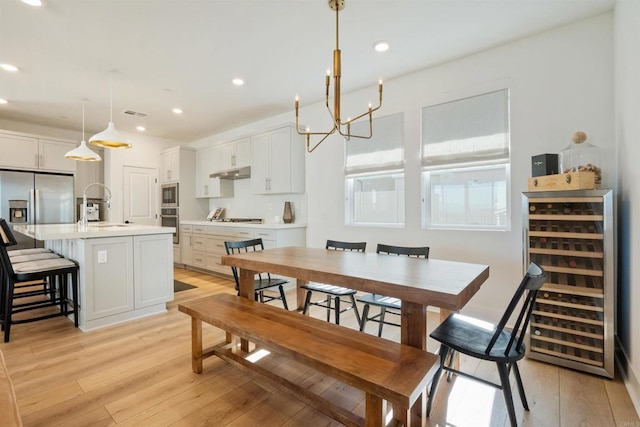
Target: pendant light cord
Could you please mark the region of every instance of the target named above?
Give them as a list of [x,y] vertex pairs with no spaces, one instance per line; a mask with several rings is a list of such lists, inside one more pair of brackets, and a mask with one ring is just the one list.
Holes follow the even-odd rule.
[[113,69],[110,74],[110,122],[113,122]]
[[82,141],[85,141],[85,101],[83,98],[82,107]]

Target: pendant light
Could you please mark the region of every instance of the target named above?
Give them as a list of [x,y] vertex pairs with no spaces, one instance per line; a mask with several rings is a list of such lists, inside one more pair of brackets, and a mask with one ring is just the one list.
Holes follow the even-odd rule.
[[65,154],[65,158],[81,161],[102,161],[101,157],[87,146],[85,140],[85,101],[83,98],[82,109],[82,140],[79,146],[71,150]]
[[95,146],[107,148],[131,148],[132,146],[130,142],[118,132],[116,130],[114,126],[113,119],[113,70],[111,71],[110,86],[110,121],[107,128],[103,131],[93,136],[89,140],[89,144]]

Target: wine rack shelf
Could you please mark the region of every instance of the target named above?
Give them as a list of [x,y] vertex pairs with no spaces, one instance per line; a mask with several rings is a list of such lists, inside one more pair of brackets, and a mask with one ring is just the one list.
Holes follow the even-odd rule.
[[531,262],[535,262],[548,272],[547,281],[539,292],[532,314],[528,336],[527,357],[611,378],[614,376],[614,304],[613,215],[612,194],[610,190],[577,190],[571,191],[531,192],[523,194],[525,268]]

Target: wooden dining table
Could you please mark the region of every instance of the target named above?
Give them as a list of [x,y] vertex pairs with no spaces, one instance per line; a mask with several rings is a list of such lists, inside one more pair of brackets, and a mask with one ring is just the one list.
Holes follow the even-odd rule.
[[[450,313],[460,311],[489,277],[489,266],[485,265],[434,259],[423,259],[368,253],[341,251],[304,247],[282,247],[222,257],[222,264],[239,268],[239,295],[246,298],[254,298],[254,276],[261,271],[297,279],[297,306],[300,311],[304,303],[305,290],[300,287],[311,281],[346,287],[364,292],[379,294],[401,299],[401,342],[426,351],[427,333],[427,306],[439,307],[442,319]],[[426,396],[412,408],[411,418],[420,418],[426,401]]]

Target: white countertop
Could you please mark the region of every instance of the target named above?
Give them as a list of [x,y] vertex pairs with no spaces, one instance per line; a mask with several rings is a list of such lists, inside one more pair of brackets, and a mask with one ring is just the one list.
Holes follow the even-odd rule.
[[98,238],[161,234],[171,234],[175,232],[175,228],[145,225],[99,222],[101,223],[90,223],[85,227],[80,226],[76,223],[70,224],[23,225],[14,225],[14,230],[20,233],[34,238],[38,240],[79,239]]
[[201,225],[221,227],[247,228],[258,229],[281,229],[302,228],[306,228],[308,224],[302,223],[291,223],[287,224],[283,223],[253,223],[231,222],[203,221],[197,220],[181,220],[180,225]]

